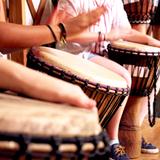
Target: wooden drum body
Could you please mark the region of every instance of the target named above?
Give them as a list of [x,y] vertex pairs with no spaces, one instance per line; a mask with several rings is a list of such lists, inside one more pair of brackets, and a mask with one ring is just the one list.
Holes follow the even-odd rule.
[[155,7],[154,0],[137,0],[133,2],[132,2],[129,0],[123,0],[124,4],[124,8],[127,14],[129,20],[131,24],[143,24],[150,23],[152,17],[154,13]]
[[[153,89],[154,90],[156,94],[156,83],[159,76],[160,58],[159,59],[160,53],[160,48],[153,47],[140,44],[123,41],[117,41],[108,45],[108,54],[109,58],[117,62],[123,66],[130,72],[132,79],[132,83],[130,95],[126,106],[121,120],[120,127],[120,140],[122,144],[126,146],[126,150],[130,158],[137,158],[140,156],[141,142],[141,126],[140,122],[141,110],[141,106],[143,106],[144,99],[148,96],[148,108],[150,108],[150,96],[149,96]],[[152,119],[150,113],[150,109],[148,110],[149,115],[150,125],[153,126],[155,122],[155,114],[154,114]]]
[[45,47],[39,47],[29,53],[28,56],[27,66],[32,68],[46,73],[52,76],[54,76],[69,82],[79,85],[88,96],[93,99],[97,101],[97,105],[99,113],[100,121],[103,128],[105,128],[107,124],[114,114],[123,101],[126,96],[129,92],[126,81],[121,77],[106,69],[94,63],[84,59],[76,55],[71,54],[66,52],[51,48]]
[[130,23],[131,23],[132,27],[133,28],[145,34],[151,34],[151,29],[150,24],[154,16],[157,5],[158,5],[156,0],[123,0],[124,6],[124,8],[126,12]]
[[59,104],[39,101],[37,100],[0,93],[0,135],[0,159],[6,160],[11,159],[43,159],[64,160],[68,160],[72,159],[76,160],[81,159],[108,159],[109,154],[108,145],[108,139],[106,133],[102,131],[101,127],[100,127],[98,118],[98,114],[96,110],[91,110],[83,109],[63,104]]

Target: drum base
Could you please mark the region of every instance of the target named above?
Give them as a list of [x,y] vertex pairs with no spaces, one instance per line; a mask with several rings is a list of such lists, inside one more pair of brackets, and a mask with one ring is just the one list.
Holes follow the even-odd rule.
[[141,128],[140,119],[141,107],[143,103],[145,97],[141,97],[131,96],[129,98],[123,114],[122,117],[120,125],[120,127],[119,136],[120,142],[124,147],[125,145],[126,151],[128,155],[131,159],[134,158],[139,158],[141,154]]

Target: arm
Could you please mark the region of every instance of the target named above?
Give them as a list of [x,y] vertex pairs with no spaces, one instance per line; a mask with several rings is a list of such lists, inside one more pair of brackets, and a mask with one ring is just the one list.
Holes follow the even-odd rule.
[[146,44],[156,47],[160,47],[160,41],[148,35],[142,33],[133,29],[131,29],[127,35],[124,35],[124,37],[121,37],[125,40],[126,40],[139,43]]
[[[49,76],[45,74],[33,70],[16,63],[9,60],[3,59],[1,57],[0,62],[0,77],[1,75],[0,82],[0,88],[6,89],[20,93],[36,98],[48,101],[54,102],[69,103],[69,104],[84,108],[92,108],[96,106],[96,102],[92,100],[87,97],[81,89],[77,86]],[[77,94],[72,94],[72,93],[76,93]]]
[[[0,51],[3,52],[9,51],[15,49],[24,48],[28,48],[34,46],[50,43],[53,41],[54,41],[52,35],[50,31],[45,25],[43,26],[24,26],[16,24],[6,23],[0,22],[0,28],[1,32],[0,37],[1,42],[0,45]],[[58,32],[60,32],[59,28],[57,26],[53,26],[53,29],[58,33],[56,34],[61,34]]]
[[[14,49],[25,48],[31,48],[29,47],[50,43],[55,41],[55,40],[51,33],[51,32],[45,25],[29,26],[24,26],[16,24],[6,23],[0,22],[0,32],[1,30],[0,39],[1,40],[0,47],[0,51],[2,52],[6,52],[10,51]],[[100,7],[90,12],[81,14],[64,22],[64,24],[67,34],[68,37],[81,32],[85,30],[88,27],[93,24],[99,19],[100,15],[104,13],[105,12],[105,8],[104,7]],[[58,41],[60,38],[61,31],[60,29],[54,21],[55,20],[56,21],[54,16],[53,15],[53,19],[50,20],[50,23],[51,27],[55,34]]]
[[110,41],[119,40],[117,39],[122,39],[128,41],[144,44],[146,44],[156,47],[160,47],[160,41],[148,35],[147,35],[135,30],[136,29],[128,28],[113,28],[109,33],[105,34],[105,39]]

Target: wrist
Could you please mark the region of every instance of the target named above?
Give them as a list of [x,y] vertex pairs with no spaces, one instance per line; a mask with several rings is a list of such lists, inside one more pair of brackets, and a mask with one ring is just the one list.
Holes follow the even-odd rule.
[[46,25],[50,32],[52,36],[54,42],[57,42],[58,40],[54,30],[51,26],[51,25],[48,24]]
[[101,41],[106,41],[106,34],[104,33],[99,32],[98,35],[98,40]]
[[104,34],[104,41],[107,41],[108,39],[107,34]]

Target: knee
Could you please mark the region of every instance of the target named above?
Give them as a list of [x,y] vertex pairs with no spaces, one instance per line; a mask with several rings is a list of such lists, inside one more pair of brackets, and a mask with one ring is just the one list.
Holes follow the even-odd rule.
[[129,71],[124,68],[124,71],[122,77],[123,75],[123,77],[126,81],[129,88],[131,88],[131,85],[132,81],[130,73],[128,72]]

